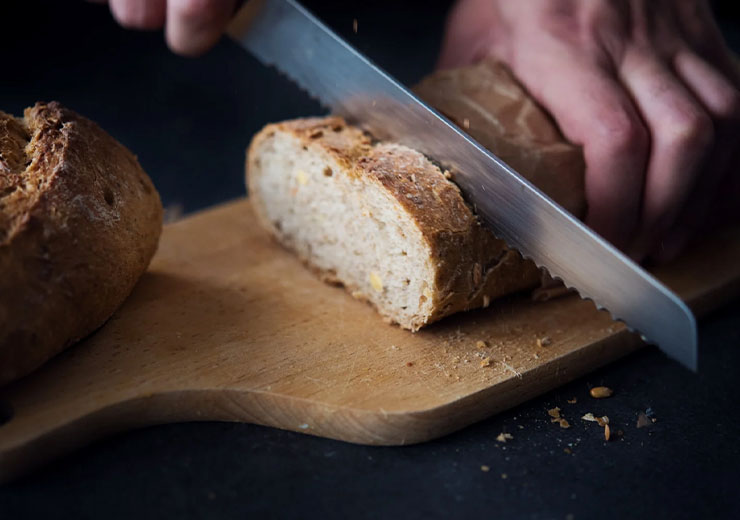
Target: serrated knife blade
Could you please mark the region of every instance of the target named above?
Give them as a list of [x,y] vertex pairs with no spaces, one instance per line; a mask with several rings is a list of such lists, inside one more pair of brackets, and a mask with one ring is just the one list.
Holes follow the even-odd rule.
[[693,370],[697,369],[697,334],[695,318],[689,308],[663,284],[559,206],[526,180],[353,48],[294,0],[250,0],[241,8],[228,28],[229,35],[266,65],[274,66],[333,112],[366,129],[376,137],[404,144],[434,158],[454,172],[454,179],[480,216],[500,238],[587,298],[641,334],[644,340],[657,344],[667,355]]

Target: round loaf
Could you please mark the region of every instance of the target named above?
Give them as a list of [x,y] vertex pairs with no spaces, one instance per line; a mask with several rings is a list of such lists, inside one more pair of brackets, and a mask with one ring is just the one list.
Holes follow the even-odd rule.
[[22,119],[0,112],[0,278],[0,386],[32,371],[53,356],[100,327],[129,294],[155,252],[161,230],[162,208],[158,193],[132,153],[92,122],[54,102],[40,103],[26,110]]

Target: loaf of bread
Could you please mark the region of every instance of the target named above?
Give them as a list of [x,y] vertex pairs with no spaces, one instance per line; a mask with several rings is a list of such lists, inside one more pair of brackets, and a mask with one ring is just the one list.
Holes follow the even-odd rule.
[[[401,145],[373,141],[370,136],[335,117],[294,120],[267,126],[253,138],[247,153],[247,189],[259,221],[326,281],[343,284],[353,296],[369,301],[386,319],[413,331],[460,311],[486,306],[497,297],[534,287],[540,282],[540,272],[532,262],[523,259],[482,226],[449,176],[424,155]],[[434,74],[419,85],[418,93],[466,128],[471,134],[577,215],[583,211],[583,158],[579,149],[565,141],[548,115],[533,102],[503,66],[488,62],[468,68]]]
[[488,58],[475,65],[457,69],[439,71],[423,79],[414,89],[417,95],[461,127],[484,147],[501,159],[567,210],[579,217],[584,216],[586,207],[584,181],[585,163],[582,149],[566,140],[549,114],[531,98],[505,65]]
[[156,249],[161,229],[162,208],[158,195],[151,181],[130,152],[95,124],[56,103],[38,103],[19,118],[0,112],[0,274],[0,385],[25,375],[62,350],[100,327],[128,295],[147,266]]

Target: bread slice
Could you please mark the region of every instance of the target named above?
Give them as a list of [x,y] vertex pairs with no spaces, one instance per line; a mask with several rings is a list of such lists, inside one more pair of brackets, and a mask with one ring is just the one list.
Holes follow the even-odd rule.
[[0,385],[25,375],[68,346],[89,334],[104,323],[129,294],[155,252],[161,230],[162,210],[159,197],[151,181],[128,150],[93,123],[56,103],[38,103],[19,118],[0,112],[0,274]]
[[249,193],[255,212],[267,229],[328,281],[341,283],[356,297],[369,301],[388,320],[414,331],[445,316],[464,310],[484,306],[494,298],[536,285],[540,275],[538,269],[483,228],[463,199],[458,189],[437,166],[417,151],[392,143],[375,143],[358,129],[347,125],[340,117],[297,120],[269,125],[255,136],[249,148],[247,163]]

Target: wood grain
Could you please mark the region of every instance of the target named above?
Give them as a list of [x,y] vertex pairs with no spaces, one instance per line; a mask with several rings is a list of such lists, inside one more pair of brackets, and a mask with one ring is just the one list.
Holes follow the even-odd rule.
[[[523,296],[501,301],[488,309],[454,316],[415,334],[384,323],[366,304],[353,300],[341,289],[324,285],[289,254],[257,228],[247,201],[237,201],[205,212],[166,227],[159,250],[149,270],[126,303],[102,329],[27,378],[0,390],[0,403],[13,410],[11,419],[0,428],[0,480],[7,480],[47,460],[113,432],[158,423],[205,420],[245,421],[358,443],[388,445],[415,443],[441,436],[542,393],[640,347],[641,341],[588,302],[573,296],[538,304]],[[740,293],[740,234],[728,231],[659,274],[703,314]]]

